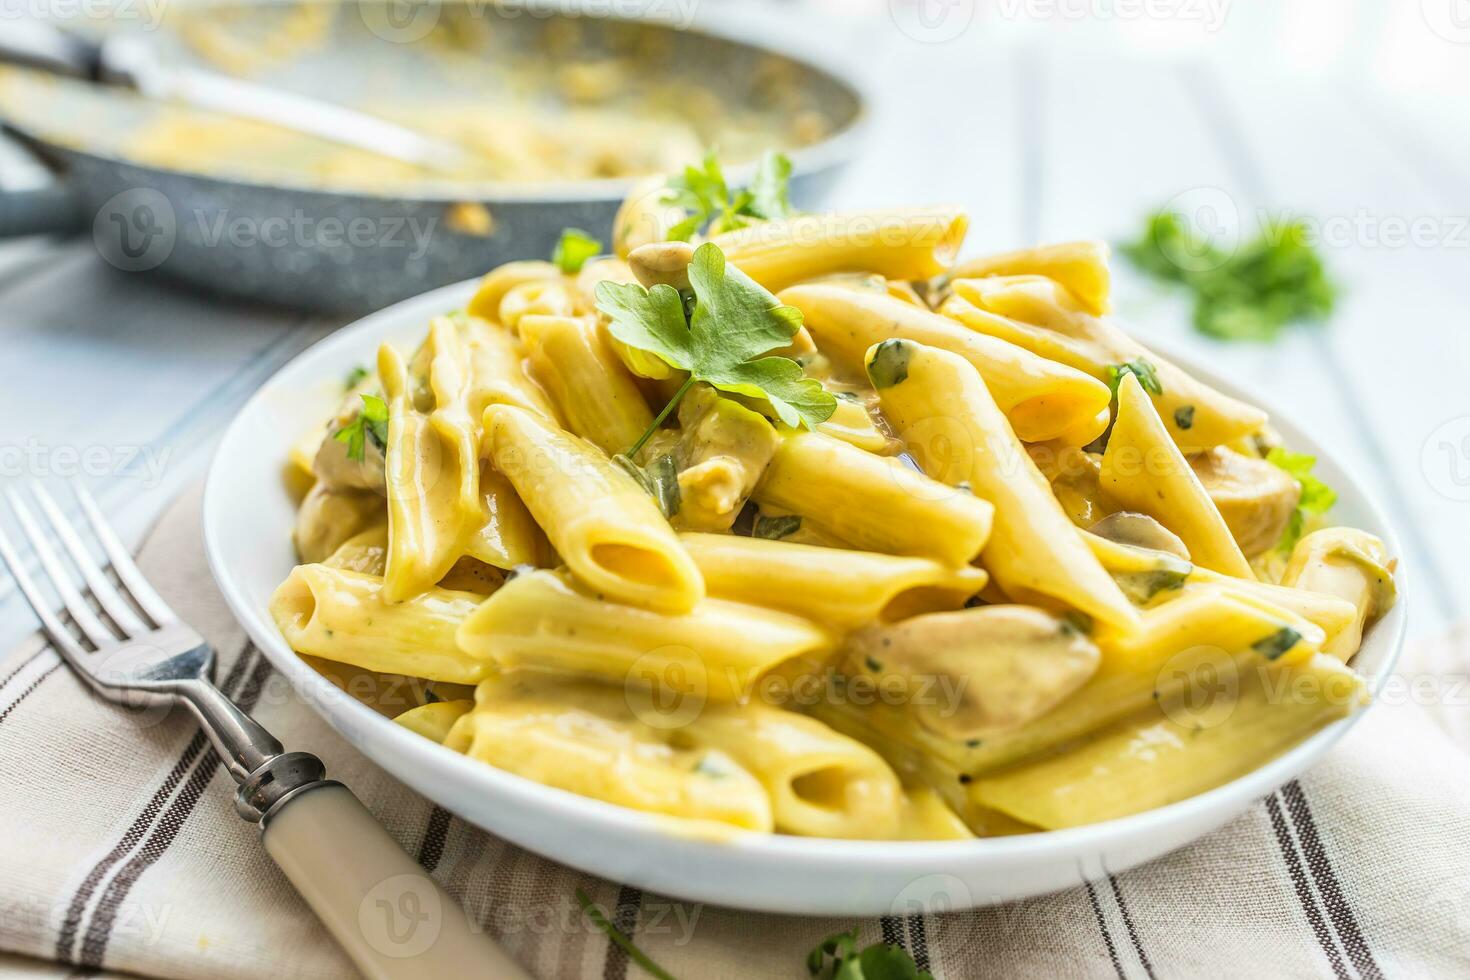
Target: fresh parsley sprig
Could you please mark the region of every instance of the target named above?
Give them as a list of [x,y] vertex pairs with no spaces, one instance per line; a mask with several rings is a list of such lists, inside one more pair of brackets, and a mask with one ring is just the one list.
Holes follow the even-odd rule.
[[808,954],[806,965],[810,976],[822,980],[935,980],[930,972],[919,970],[911,956],[903,948],[882,943],[873,944],[860,951],[857,947],[858,928],[829,936]]
[[639,285],[604,281],[596,286],[597,308],[610,318],[609,332],[626,345],[655,355],[674,368],[688,372],[688,378],[626,455],[634,457],[697,381],[727,392],[766,400],[780,421],[789,426],[814,428],[834,414],[837,400],[818,381],[807,378],[798,362],[784,356],[759,356],[788,345],[802,323],[801,312],[784,304],[727,260],[718,246],[708,242],[697,249],[688,268],[694,303],[687,318],[685,300],[675,288],[659,283],[650,290]]
[[603,253],[605,244],[580,228],[565,228],[553,251],[551,260],[564,274],[573,275],[578,274],[589,260]]
[[1338,292],[1302,221],[1269,220],[1259,237],[1228,254],[1197,234],[1185,217],[1166,209],[1150,216],[1139,239],[1120,248],[1138,268],[1156,278],[1185,285],[1195,296],[1194,325],[1204,334],[1226,340],[1271,341],[1291,322],[1321,321],[1333,312]]
[[1301,496],[1277,547],[1288,556],[1303,535],[1308,517],[1326,514],[1337,502],[1337,494],[1331,487],[1312,474],[1317,460],[1313,455],[1292,452],[1279,446],[1269,450],[1266,460],[1290,475],[1301,486]]
[[750,187],[733,193],[723,173],[717,156],[711,151],[699,165],[691,165],[668,182],[664,200],[684,210],[688,216],[669,231],[670,240],[688,241],[705,229],[714,234],[739,229],[756,220],[779,220],[790,216],[789,182],[793,167],[790,159],[780,152],[768,151],[759,162]]
[[382,399],[372,395],[362,394],[363,407],[353,420],[334,434],[333,438],[337,441],[346,443],[348,458],[358,462],[364,461],[366,441],[369,437],[381,451],[386,449],[388,434],[388,407]]

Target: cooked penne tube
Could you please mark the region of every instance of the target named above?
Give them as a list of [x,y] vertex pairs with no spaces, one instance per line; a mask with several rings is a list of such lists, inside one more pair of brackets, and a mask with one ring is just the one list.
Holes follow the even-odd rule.
[[483,596],[432,588],[401,602],[387,601],[381,578],[321,565],[299,565],[272,596],[269,610],[287,642],[295,651],[376,671],[462,684],[478,683],[493,669],[487,663],[460,651],[455,638],[459,628],[481,603]]
[[646,812],[767,832],[775,829],[770,797],[760,781],[728,756],[701,743],[685,729],[679,729],[680,745],[671,744],[670,732],[640,720],[621,690],[523,670],[494,675],[477,689],[476,708],[459,719],[445,744],[478,760],[556,788]]
[[906,787],[906,800],[901,813],[899,838],[906,840],[962,840],[973,839],[976,835],[938,792],[927,786]]
[[520,319],[519,332],[528,350],[536,378],[551,393],[569,430],[611,455],[627,452],[652,425],[653,417],[635,381],[609,345],[594,317],[552,317],[528,315]]
[[1147,605],[1171,600],[1179,595],[1211,590],[1260,600],[1300,617],[1321,629],[1324,633],[1323,652],[1331,652],[1339,636],[1353,624],[1358,611],[1351,602],[1332,594],[1223,575],[1155,550],[1123,544],[1084,531],[1079,533],[1105,567],[1136,602]]
[[532,380],[524,370],[525,352],[520,342],[510,333],[482,320],[467,318],[458,323],[467,342],[470,360],[470,381],[466,406],[478,428],[485,408],[491,404],[503,404],[519,407],[549,420],[559,422],[560,416],[548,397]]
[[967,260],[957,265],[948,276],[951,281],[989,277],[1040,276],[1055,281],[1077,300],[1083,309],[1096,316],[1102,316],[1110,311],[1110,247],[1103,241],[1077,241],[1037,247]]
[[861,743],[836,732],[814,718],[757,703],[710,706],[680,734],[695,743],[722,752],[759,780],[770,796],[775,827],[780,832],[820,837],[855,839],[893,839],[901,836],[904,799],[899,779],[877,753]]
[[969,795],[978,803],[1046,829],[1060,829],[1109,820],[1165,805],[1215,788],[1263,765],[1319,729],[1352,713],[1369,701],[1364,680],[1331,657],[1319,655],[1282,672],[1259,666],[1242,672],[1237,692],[1223,691],[1210,713],[1199,719],[1189,707],[1151,709],[1094,734],[1083,745],[1049,758],[977,778],[969,785]]
[[616,467],[594,446],[522,410],[505,406],[491,406],[485,413],[485,427],[494,466],[509,479],[562,558],[582,581],[616,601],[672,612],[693,610],[705,593],[702,578],[655,503],[626,473]]
[[508,479],[489,465],[482,463],[479,487],[482,503],[482,523],[461,542],[462,553],[496,568],[510,570],[524,565],[543,566],[552,564],[549,542]]
[[509,290],[500,302],[497,318],[499,323],[511,333],[518,335],[520,321],[528,315],[562,316],[574,316],[588,312],[582,305],[575,294],[573,285],[565,276],[552,280],[538,280],[522,283]]
[[1220,513],[1192,469],[1168,435],[1158,415],[1135,375],[1126,373],[1119,388],[1117,417],[1101,464],[1100,479],[1102,488],[1113,498],[1129,508],[1153,517],[1183,540],[1194,562],[1214,571],[1244,579],[1254,579],[1254,573]]
[[461,628],[457,639],[464,652],[507,669],[521,667],[571,672],[622,684],[668,687],[671,694],[690,694],[724,702],[747,696],[757,679],[782,662],[801,655],[819,656],[831,650],[833,638],[817,624],[789,614],[723,600],[707,599],[685,613],[673,614],[606,603],[596,592],[575,583],[565,572],[538,571],[517,576],[489,598]]
[[958,355],[902,339],[873,346],[867,357],[867,369],[886,415],[925,472],[950,485],[966,484],[995,507],[994,527],[981,559],[1002,589],[1017,602],[1030,602],[1039,597],[1074,608],[1111,625],[1126,628],[1136,624],[1137,614],[1089,550],[1076,537],[1075,530],[974,368]]
[[1213,389],[1129,337],[1109,320],[1089,313],[1063,286],[1039,276],[960,280],[953,282],[953,295],[941,306],[940,312],[975,331],[1016,345],[1041,356],[1066,364],[1106,383],[1122,365],[1144,361],[1156,370],[1159,391],[1149,393],[1172,438],[1186,452],[1196,452],[1228,443],[1259,430],[1268,421],[1265,413]]
[[434,320],[423,356],[427,363],[424,377],[433,405],[421,411],[415,399],[416,384],[396,350],[385,344],[379,351],[378,365],[389,410],[387,449],[385,456],[389,533],[383,596],[390,602],[403,601],[432,587],[460,557],[459,543],[482,522],[479,486],[479,426],[468,410],[470,371],[468,348],[452,320],[441,318]]
[[1398,598],[1391,570],[1392,564],[1382,540],[1366,532],[1350,528],[1326,528],[1305,536],[1294,548],[1282,581],[1284,585],[1334,596],[1351,603],[1354,613],[1351,622],[1329,640],[1323,651],[1348,663],[1360,646],[1364,627],[1391,609]]
[[970,330],[949,318],[885,295],[827,284],[815,283],[785,289],[779,299],[802,310],[805,324],[825,354],[854,373],[862,370],[867,352],[874,345],[890,339],[907,340],[946,350],[965,358],[979,373],[1019,437],[1027,443],[1063,437],[1073,445],[1084,445],[1104,432],[1111,395],[1106,385],[1076,369],[1039,356],[1013,344]]
[[395,722],[422,736],[440,744],[444,743],[455,723],[474,708],[474,702],[469,700],[457,700],[430,703],[417,707],[395,717]]
[[928,279],[944,273],[953,261],[968,231],[968,215],[958,207],[835,213],[804,215],[782,221],[764,222],[712,238],[729,260],[772,293],[803,281],[838,273],[869,272],[894,280]]
[[496,323],[500,323],[500,309],[505,296],[514,288],[528,283],[557,282],[563,278],[560,269],[549,261],[519,261],[503,265],[487,274],[481,281],[479,288],[466,307],[466,312],[473,316]]
[[872,455],[837,439],[815,433],[793,432],[784,437],[753,497],[761,505],[794,514],[837,539],[868,551],[928,558],[953,566],[968,564],[978,555],[990,536],[993,508],[987,501],[924,476],[897,459]]
[[834,549],[725,534],[685,533],[679,538],[701,572],[711,596],[794,613],[844,630],[873,622],[886,623],[921,613],[959,608],[986,584],[985,572],[969,566],[947,566],[931,560]]

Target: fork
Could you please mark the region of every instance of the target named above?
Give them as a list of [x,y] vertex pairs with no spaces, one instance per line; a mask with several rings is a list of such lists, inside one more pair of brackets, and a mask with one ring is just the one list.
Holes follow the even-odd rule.
[[310,753],[285,751],[281,743],[224,695],[212,681],[216,652],[196,631],[180,620],[145,579],[89,494],[78,482],[72,484],[77,500],[105,554],[116,584],[45,489],[33,483],[31,493],[83,581],[80,589],[16,488],[5,493],[16,519],[77,632],[72,631],[37,586],[5,532],[0,527],[0,555],[60,656],[102,698],[133,707],[182,705],[194,715],[238,786],[234,806],[241,817],[260,826],[264,847],[363,974],[372,980],[402,980],[467,973],[516,980],[531,980],[398,845],[344,784],[326,779],[324,763]]

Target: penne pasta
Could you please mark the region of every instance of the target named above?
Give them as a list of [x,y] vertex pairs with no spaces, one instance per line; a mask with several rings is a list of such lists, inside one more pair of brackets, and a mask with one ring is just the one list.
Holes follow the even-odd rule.
[[1105,384],[1073,368],[1041,357],[1011,343],[970,330],[951,319],[885,295],[816,282],[782,291],[780,300],[801,310],[807,327],[823,350],[834,362],[856,372],[862,369],[869,348],[886,340],[907,340],[949,351],[966,359],[978,372],[1020,439],[1030,442],[1061,438],[1073,445],[1088,444],[1105,430],[1111,394]]
[[1135,375],[1126,374],[1119,388],[1117,417],[1101,463],[1100,482],[1104,492],[1128,508],[1152,516],[1181,539],[1195,562],[1216,572],[1249,580],[1255,576],[1219,511],[1191,467],[1173,443]]
[[958,279],[952,284],[953,294],[940,308],[941,313],[976,332],[1014,344],[1040,356],[1065,364],[1106,383],[1122,365],[1144,361],[1156,371],[1159,390],[1149,392],[1173,440],[1188,454],[1235,441],[1262,428],[1268,419],[1265,413],[1213,389],[1127,336],[1110,320],[1093,314],[1059,283],[1035,275],[985,279]]
[[553,263],[544,261],[518,261],[501,266],[484,276],[476,293],[467,306],[466,311],[469,315],[500,324],[501,303],[512,289],[530,283],[554,282],[560,280],[561,272]]
[[484,602],[459,630],[458,643],[467,654],[506,669],[525,667],[578,674],[622,685],[668,687],[668,694],[727,701],[747,696],[758,679],[780,663],[802,655],[820,656],[830,651],[834,639],[818,625],[793,615],[724,600],[706,599],[689,611],[674,614],[611,604],[564,572],[538,571],[517,576]]
[[1081,308],[1095,316],[1104,316],[1111,308],[1110,290],[1109,245],[1099,241],[1076,241],[1032,248],[968,260],[957,265],[948,275],[951,281],[997,277],[1038,276],[1053,280],[1075,299]]
[[1353,610],[1352,619],[1324,645],[1324,652],[1348,663],[1360,647],[1364,628],[1393,607],[1397,598],[1389,557],[1383,542],[1367,532],[1349,528],[1326,528],[1307,535],[1294,548],[1282,581],[1284,585],[1336,597],[1350,604]]
[[1060,829],[1109,820],[1172,803],[1210,789],[1253,770],[1311,734],[1369,701],[1365,681],[1332,658],[1320,655],[1287,671],[1277,672],[1261,667],[1243,672],[1237,692],[1223,692],[1211,718],[1198,720],[1188,708],[1150,710],[1095,734],[1082,745],[1047,759],[974,779],[968,793],[979,804],[1046,829]]
[[985,585],[987,577],[982,570],[968,566],[948,566],[932,560],[817,547],[781,541],[722,534],[686,533],[679,538],[700,570],[711,596],[794,613],[839,629],[851,629],[869,622],[887,623],[922,613],[959,608]]
[[519,409],[492,405],[484,417],[493,465],[509,479],[564,561],[582,581],[615,600],[673,613],[693,610],[705,593],[699,573],[651,498],[625,473],[616,467],[594,446]]
[[938,208],[803,215],[783,221],[764,222],[712,238],[729,260],[772,293],[804,281],[839,273],[870,272],[894,280],[929,279],[947,271],[965,238],[970,220],[961,208]]
[[625,369],[594,319],[581,317],[554,317],[527,315],[520,320],[519,332],[528,349],[535,376],[552,395],[569,430],[612,456],[627,451],[650,427],[654,418],[631,374]]
[[476,684],[488,674],[490,665],[459,650],[454,636],[484,598],[478,595],[434,588],[400,602],[388,601],[381,578],[320,565],[299,565],[273,595],[270,604],[271,615],[290,646],[299,653],[357,666],[368,670],[460,684]]
[[474,708],[474,701],[458,700],[429,703],[410,710],[393,718],[396,723],[428,739],[443,744],[446,740],[455,723]]
[[994,526],[981,560],[1007,595],[1017,601],[1032,602],[1037,596],[1070,607],[1111,625],[1126,628],[1136,625],[1136,612],[1090,551],[1078,539],[1070,522],[974,368],[960,356],[904,339],[873,346],[867,357],[868,374],[878,392],[883,411],[925,472],[950,485],[965,484],[995,507]]
[[994,508],[983,499],[934,481],[894,458],[875,456],[826,435],[802,432],[785,435],[753,497],[762,506],[801,516],[801,520],[834,538],[865,550],[932,559],[953,566],[968,564],[978,555],[990,536]]

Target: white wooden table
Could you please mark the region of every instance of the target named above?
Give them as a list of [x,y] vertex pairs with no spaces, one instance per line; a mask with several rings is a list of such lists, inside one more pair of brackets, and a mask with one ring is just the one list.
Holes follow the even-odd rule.
[[[1470,611],[1470,320],[1470,173],[1470,29],[1446,18],[1454,1],[1224,3],[1219,29],[1193,17],[1211,6],[1203,0],[1157,1],[1177,17],[1129,18],[1123,2],[993,0],[979,7],[966,0],[813,0],[809,4],[746,3],[752,17],[779,17],[779,34],[853,61],[875,95],[876,137],[831,202],[839,207],[957,200],[974,214],[970,253],[1076,237],[1131,238],[1147,211],[1186,192],[1215,194],[1252,223],[1258,208],[1289,209],[1325,221],[1327,261],[1347,289],[1339,312],[1325,329],[1296,329],[1272,346],[1219,345],[1190,332],[1186,302],[1130,275],[1119,259],[1119,312],[1142,336],[1164,338],[1263,391],[1338,450],[1388,509],[1403,535],[1412,584],[1413,633],[1434,632]],[[341,322],[213,300],[105,266],[88,240],[16,242],[0,247],[0,482],[35,476],[50,482],[79,471],[129,537],[136,537],[179,489],[202,475],[218,436],[245,399],[279,366]],[[0,642],[7,645],[33,627],[7,580],[0,587]],[[1390,244],[1395,229],[1419,220],[1419,244]]]

